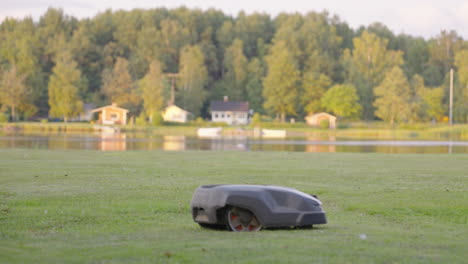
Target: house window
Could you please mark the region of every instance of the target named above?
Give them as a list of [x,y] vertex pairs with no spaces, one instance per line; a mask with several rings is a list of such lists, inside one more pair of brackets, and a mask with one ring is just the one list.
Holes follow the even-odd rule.
[[116,113],[112,113],[111,112],[110,117],[112,120],[117,120],[118,118],[118,114]]
[[217,118],[218,118],[218,114],[214,114],[214,117]]
[[227,114],[227,118],[230,118],[231,117],[230,114]]
[[221,118],[224,118],[224,114],[221,114]]

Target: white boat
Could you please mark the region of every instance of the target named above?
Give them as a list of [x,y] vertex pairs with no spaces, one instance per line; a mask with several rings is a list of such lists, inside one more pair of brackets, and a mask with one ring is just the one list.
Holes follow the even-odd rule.
[[93,128],[95,129],[93,130],[99,131],[103,133],[111,133],[109,134],[115,133],[119,133],[120,131],[120,129],[118,127],[104,126],[95,125]]
[[262,129],[262,137],[267,138],[285,138],[286,136],[286,131],[284,130],[278,130]]
[[216,137],[221,135],[222,129],[221,127],[217,127],[215,128],[198,128],[197,131],[197,135],[200,137]]

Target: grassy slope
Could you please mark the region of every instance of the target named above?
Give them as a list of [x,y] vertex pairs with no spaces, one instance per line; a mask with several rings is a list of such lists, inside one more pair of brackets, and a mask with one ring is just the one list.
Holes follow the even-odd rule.
[[[462,263],[468,258],[468,155],[445,155],[325,154],[270,152],[122,152],[15,150],[0,150],[0,263],[58,263],[107,262],[134,263],[146,262],[167,263],[374,263]],[[199,185],[214,183],[275,184],[295,187],[302,191],[319,195],[328,214],[329,224],[310,230],[282,230],[253,233],[234,233],[201,229],[191,219],[189,204],[193,190]],[[367,239],[359,238],[364,233]]]

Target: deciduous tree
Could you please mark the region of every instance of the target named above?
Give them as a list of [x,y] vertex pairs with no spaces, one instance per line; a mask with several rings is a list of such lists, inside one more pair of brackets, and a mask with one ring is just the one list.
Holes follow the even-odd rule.
[[429,41],[429,48],[430,56],[429,63],[431,71],[428,73],[438,77],[438,79],[435,79],[427,74],[423,75],[427,78],[432,79],[432,83],[429,85],[436,86],[442,85],[444,79],[454,65],[455,54],[463,48],[463,39],[454,31],[446,31],[444,30],[437,36]]
[[399,121],[407,121],[411,113],[411,102],[412,98],[411,93],[410,86],[406,77],[400,67],[395,67],[386,74],[384,79],[380,85],[374,88],[374,92],[377,98],[374,103],[376,110],[376,116],[392,124]]
[[248,64],[247,71],[247,80],[246,85],[247,99],[251,108],[258,113],[264,113],[263,106],[263,98],[262,93],[263,89],[262,80],[265,74],[265,69],[261,61],[257,57]]
[[206,93],[205,86],[207,82],[207,70],[204,64],[205,59],[200,47],[198,46],[187,46],[182,49],[179,70],[180,77],[179,84],[179,92],[176,97],[176,101],[178,105],[195,115],[199,115],[204,101],[206,97]]
[[411,81],[411,85],[413,92],[414,90],[415,98],[413,101],[414,105],[412,110],[418,117],[418,121],[425,121],[436,120],[441,118],[444,112],[442,101],[444,95],[444,91],[442,87],[430,88],[432,87],[426,87],[424,83],[424,79],[419,75],[414,75]]
[[454,107],[454,116],[456,121],[461,122],[468,122],[468,49],[458,51],[455,57],[455,64],[457,68],[459,81],[459,85],[454,93],[455,100]]
[[104,72],[103,81],[102,91],[112,103],[135,110],[141,99],[138,93],[128,69],[128,61],[124,58],[119,57],[116,61],[115,65],[112,71],[109,70]]
[[163,63],[165,67],[168,72],[177,72],[177,67],[179,62],[180,54],[179,54],[183,47],[190,44],[190,34],[189,30],[181,25],[178,21],[169,18],[161,21],[160,25],[160,29],[158,33],[155,37],[160,40],[158,43],[159,56],[159,60]]
[[315,113],[320,111],[324,109],[321,103],[322,97],[326,91],[331,85],[331,79],[324,74],[313,72],[309,72],[303,77],[302,84],[302,91],[301,102],[304,107],[305,113]]
[[159,114],[163,107],[164,103],[164,98],[163,94],[164,86],[164,77],[163,77],[161,65],[159,61],[154,60],[151,63],[148,71],[144,78],[139,81],[139,87],[142,95],[144,111],[149,118],[150,122],[152,122],[154,117]]
[[17,121],[17,110],[20,105],[25,103],[28,95],[26,85],[25,87],[24,81],[26,76],[18,74],[15,64],[10,69],[5,71],[1,74],[0,91],[0,104],[10,108],[11,112],[11,117],[13,121]]
[[56,64],[53,69],[53,72],[50,78],[48,86],[50,113],[51,117],[63,118],[66,123],[68,119],[80,114],[83,109],[83,103],[79,95],[80,87],[82,84],[81,73],[77,67],[77,63],[72,58],[68,52],[63,52],[65,53],[58,54],[56,58]]
[[270,42],[273,36],[274,32],[274,26],[269,15],[265,14],[255,13],[247,15],[242,11],[238,13],[236,18],[236,22],[233,29],[235,37],[243,42],[243,50],[245,55],[248,59],[259,56],[260,52],[259,52],[257,43],[260,38],[264,41]]
[[[415,37],[407,35],[402,34],[397,37],[398,45],[399,49],[403,52],[404,64],[402,67],[405,72],[407,76],[411,76],[418,75],[423,76],[423,74],[429,73],[428,68],[428,63],[430,55],[429,51],[429,47],[427,42],[424,38],[420,37]],[[427,75],[426,81],[430,81]],[[425,83],[430,85],[430,82]]]
[[270,55],[266,59],[268,67],[268,72],[263,82],[263,94],[265,101],[264,106],[269,112],[280,116],[283,123],[287,114],[296,115],[296,106],[298,93],[297,88],[300,78],[300,74],[293,56],[289,51],[285,41],[279,41],[272,47]]
[[362,108],[359,103],[359,98],[357,94],[356,88],[351,84],[340,84],[332,87],[327,91],[321,99],[321,103],[322,107],[336,115],[341,118],[348,118],[352,119],[360,116]]
[[247,68],[248,62],[243,52],[243,43],[240,39],[236,39],[231,46],[227,48],[224,57],[224,68],[225,72],[223,73],[224,89],[224,95],[228,95],[230,99],[235,100],[241,100],[245,99],[245,83],[247,76]]
[[95,43],[95,38],[92,33],[91,23],[85,20],[79,24],[78,28],[74,31],[69,43],[68,46],[82,74],[82,77],[86,79],[88,83],[88,90],[82,91],[81,95],[83,99],[87,98],[88,100],[97,93],[99,92],[101,81],[101,75],[102,67],[100,49]]
[[47,88],[44,81],[44,74],[39,64],[39,57],[42,57],[42,46],[37,35],[37,30],[32,18],[26,18],[21,21],[9,18],[3,21],[0,27],[0,65],[4,64],[6,69],[10,68],[14,65],[19,76],[25,76],[24,83],[28,95],[24,103],[17,108],[16,114],[23,114],[25,117],[33,115],[37,110],[35,104],[44,112],[47,103]]
[[363,107],[363,118],[370,119],[373,117],[374,113],[373,103],[374,99],[374,88],[381,83],[386,73],[392,68],[403,64],[402,53],[398,51],[387,50],[387,46],[388,40],[379,38],[374,34],[364,31],[361,36],[353,39],[354,47],[353,51],[346,49],[344,55],[344,61],[347,72],[347,80],[356,86],[360,100],[360,103]]

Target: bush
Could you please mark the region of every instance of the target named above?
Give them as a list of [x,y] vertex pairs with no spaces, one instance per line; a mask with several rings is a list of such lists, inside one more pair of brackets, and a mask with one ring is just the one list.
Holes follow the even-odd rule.
[[270,117],[272,116],[265,115],[261,115],[260,117],[260,121],[263,122],[273,122],[275,121],[274,118]]
[[251,124],[252,126],[256,126],[260,124],[261,120],[261,117],[259,113],[255,113],[251,119]]
[[28,120],[29,119],[36,114],[38,110],[36,106],[29,104],[27,104],[23,106],[23,111],[22,109],[23,115],[24,120]]
[[147,118],[144,112],[142,112],[136,119],[136,125],[141,126],[143,126],[147,125],[147,120],[146,120]]
[[161,114],[157,113],[158,114],[155,114],[152,121],[152,125],[155,126],[161,126],[164,122],[163,118]]
[[321,120],[319,125],[320,127],[320,128],[324,129],[328,129],[330,125],[329,122],[329,120]]
[[8,116],[4,113],[0,113],[0,123],[7,122],[8,122]]
[[197,124],[201,124],[205,123],[204,119],[201,117],[197,117],[194,122]]
[[340,129],[346,129],[350,127],[350,124],[346,123],[341,123],[341,122],[337,124],[337,128]]

